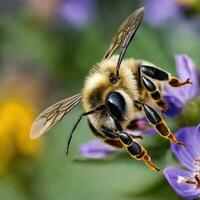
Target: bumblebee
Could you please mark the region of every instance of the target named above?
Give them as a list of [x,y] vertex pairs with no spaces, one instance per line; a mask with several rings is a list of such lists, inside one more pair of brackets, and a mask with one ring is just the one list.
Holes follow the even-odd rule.
[[[138,119],[141,115],[145,115],[150,124],[154,127],[160,135],[174,143],[183,146],[184,144],[179,141],[177,141],[165,122],[161,114],[167,110],[167,106],[162,98],[163,87],[164,81],[173,87],[179,87],[191,83],[189,78],[183,82],[166,71],[145,60],[124,59],[124,55],[140,24],[144,13],[144,7],[132,13],[121,25],[113,38],[111,43],[102,60],[93,67],[86,79],[82,92],[71,97],[65,99],[51,106],[44,111],[37,117],[32,126],[29,136],[33,139],[37,138],[44,134],[55,125],[78,104],[82,101],[84,111],[80,116],[74,126],[68,138],[67,145],[66,154],[68,154],[71,140],[75,129],[83,117],[87,116],[89,126],[93,134],[106,143],[115,147],[124,149],[135,159],[144,161],[149,168],[159,171],[159,168],[151,162],[151,159],[144,147],[137,143],[135,139],[141,136],[128,133],[127,128],[133,121]],[[118,47],[120,50],[119,55],[114,55]]]

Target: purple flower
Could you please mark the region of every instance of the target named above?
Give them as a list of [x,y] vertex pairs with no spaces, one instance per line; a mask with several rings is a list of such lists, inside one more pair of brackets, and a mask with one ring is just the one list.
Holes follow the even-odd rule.
[[180,15],[180,10],[179,6],[176,1],[172,0],[161,0],[158,2],[157,0],[153,0],[149,1],[150,0],[145,0],[144,3],[144,4],[146,8],[145,15],[146,21],[150,24],[154,26],[158,26],[162,25],[166,23],[171,19]]
[[176,55],[175,57],[177,74],[180,79],[180,80],[185,81],[189,77],[192,83],[193,84],[184,86],[178,88],[174,88],[167,85],[165,88],[165,94],[164,99],[168,106],[168,110],[165,114],[171,117],[174,117],[180,114],[187,103],[190,100],[200,95],[200,75],[195,65],[190,57],[186,55]]
[[141,117],[143,118],[139,118],[133,121],[132,122],[128,127],[127,132],[130,134],[145,136],[148,136],[153,135],[157,132],[156,131],[153,127],[153,126],[150,125],[148,121],[145,117]]
[[[197,15],[199,14],[199,1],[184,0],[159,0],[161,1],[154,0],[148,1],[150,0],[143,0],[143,4],[146,8],[146,11],[145,18],[148,23],[153,26],[163,26],[167,24],[168,22],[172,22],[176,20],[180,20],[184,22],[182,19],[188,18],[189,16],[193,16],[192,20],[196,23],[193,24],[190,20],[190,24],[192,23],[194,27],[200,24],[195,22],[197,20],[198,22],[199,18]],[[190,15],[187,14],[189,13]]]
[[81,144],[79,148],[80,152],[84,157],[91,158],[103,158],[115,151],[117,150],[115,148],[111,146],[106,144],[100,140],[93,140],[87,143]]
[[180,129],[176,134],[177,139],[185,144],[185,148],[183,148],[179,146],[172,143],[171,145],[171,149],[173,153],[180,162],[185,168],[185,169],[180,168],[176,167],[168,167],[164,169],[164,175],[169,183],[178,195],[188,199],[194,199],[198,197],[200,197],[200,126],[196,127],[189,127]]
[[92,21],[96,6],[95,5],[96,1],[94,0],[64,0],[59,9],[59,14],[70,24],[76,27],[82,27],[86,25],[90,22]]

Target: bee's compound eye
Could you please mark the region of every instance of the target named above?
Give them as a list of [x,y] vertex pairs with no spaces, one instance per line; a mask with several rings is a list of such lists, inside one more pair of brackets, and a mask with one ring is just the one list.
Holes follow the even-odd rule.
[[108,108],[110,113],[119,120],[123,120],[123,115],[125,111],[126,103],[124,97],[118,92],[113,92],[108,95],[106,104]]

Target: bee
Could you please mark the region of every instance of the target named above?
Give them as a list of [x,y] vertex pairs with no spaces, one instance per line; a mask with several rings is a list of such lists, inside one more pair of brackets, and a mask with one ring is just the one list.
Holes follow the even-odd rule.
[[[139,26],[142,20],[144,13],[144,6],[131,14],[121,25],[114,36],[111,43],[102,60],[93,67],[86,79],[84,87],[81,93],[75,95],[58,102],[48,108],[44,111],[35,119],[30,132],[30,137],[33,139],[40,137],[56,124],[76,106],[81,102],[85,111],[80,115],[73,128],[68,138],[67,145],[66,154],[68,154],[71,140],[74,132],[77,126],[83,117],[87,116],[89,126],[93,134],[104,142],[117,148],[123,148],[129,153],[132,158],[144,161],[147,166],[151,169],[159,171],[158,167],[152,163],[151,159],[146,150],[143,146],[136,142],[136,138],[141,137],[136,135],[128,133],[127,128],[133,121],[138,119],[141,115],[146,117],[148,121],[156,130],[161,136],[176,144],[183,146],[184,144],[177,140],[168,127],[161,114],[161,111],[166,112],[167,106],[162,98],[163,88],[163,83],[166,82],[173,87],[179,87],[191,83],[189,78],[183,82],[166,71],[145,60],[124,59],[125,53]],[[119,55],[114,55],[117,49],[120,49]]]

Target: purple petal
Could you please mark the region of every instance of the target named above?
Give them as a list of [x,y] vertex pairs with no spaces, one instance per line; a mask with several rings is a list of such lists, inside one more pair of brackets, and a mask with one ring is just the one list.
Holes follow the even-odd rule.
[[176,2],[172,0],[160,0],[158,4],[158,2],[157,0],[153,0],[149,1],[150,0],[146,0],[144,1],[146,9],[145,16],[147,22],[152,25],[157,26],[163,25],[165,23],[171,18],[179,16],[179,8]]
[[184,81],[189,78],[192,82],[192,85],[187,85],[182,87],[177,89],[181,89],[182,93],[183,93],[182,98],[186,99],[184,100],[186,101],[200,94],[200,75],[196,67],[191,58],[187,55],[176,55],[175,58],[176,63],[176,67],[177,73],[180,79],[180,80]]
[[192,184],[185,183],[181,183],[180,180],[181,176],[183,178],[191,178],[193,174],[189,171],[182,169],[174,167],[168,167],[163,170],[164,175],[171,186],[175,191],[177,194],[185,198],[190,199],[197,198],[200,194],[200,190],[195,188]]
[[197,155],[200,160],[200,124],[196,127],[195,131],[194,136],[195,143],[193,144],[193,148],[195,148],[195,153],[196,151],[198,155]]
[[[197,142],[198,140],[200,144],[200,124],[199,124],[196,129],[195,135],[196,139]],[[199,148],[199,152],[200,154],[200,150]]]
[[168,107],[167,111],[164,114],[170,117],[175,117],[181,114],[182,111],[184,106],[183,102],[175,96],[165,95],[164,97],[164,101],[165,101]]
[[180,80],[184,81],[188,78],[190,78],[193,84],[191,85],[186,85],[179,88],[175,88],[171,87],[168,85],[165,86],[165,93],[164,98],[168,106],[168,110],[165,114],[171,117],[174,117],[180,114],[182,110],[187,102],[189,100],[199,95],[200,95],[200,75],[196,67],[189,56],[185,55],[176,55],[175,57],[176,63],[176,67],[178,75],[180,79]]
[[192,171],[194,170],[194,166],[193,164],[196,159],[200,157],[200,141],[197,141],[196,132],[196,127],[186,127],[188,128],[183,128],[179,130],[176,134],[176,136],[177,140],[183,142],[185,145],[185,147],[181,147],[178,145],[172,143],[171,146],[172,151],[178,160],[187,168]]
[[61,5],[59,10],[59,14],[71,24],[74,26],[80,27],[83,26],[87,25],[92,19],[92,15],[94,14],[95,8],[95,1],[89,0],[83,0],[85,1],[79,0],[65,0]]
[[171,87],[171,86],[167,84],[168,85],[165,85],[164,89],[165,95],[172,96],[176,97],[180,101],[184,103],[185,103],[184,99],[182,99],[182,97],[184,94],[184,89],[180,87],[180,88]]
[[84,156],[88,158],[103,158],[107,156],[105,155],[107,155],[117,150],[117,149],[111,146],[106,144],[103,142],[99,140],[95,140],[91,141],[87,143],[81,144],[79,148],[80,153]]
[[150,125],[146,118],[142,117],[143,118],[139,118],[133,121],[132,122],[129,126],[129,130],[128,128],[127,131],[129,134],[137,135],[148,136],[153,135],[157,132],[156,131],[153,127],[153,126]]
[[135,135],[147,136],[151,136],[156,134],[156,130],[154,128],[150,128],[146,130],[128,130],[128,133]]

